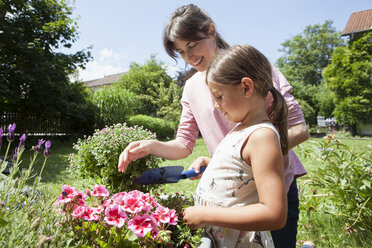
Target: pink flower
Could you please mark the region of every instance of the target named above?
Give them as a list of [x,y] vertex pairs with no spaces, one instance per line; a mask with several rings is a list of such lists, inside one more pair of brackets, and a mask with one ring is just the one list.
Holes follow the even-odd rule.
[[142,211],[145,205],[143,201],[141,199],[143,193],[139,191],[135,190],[127,193],[124,198],[124,202],[123,209],[128,212],[133,213],[138,213]]
[[111,198],[112,202],[115,204],[122,206],[124,206],[125,202],[124,203],[125,196],[128,194],[125,192],[119,192],[121,193],[114,194]]
[[86,194],[82,192],[78,192],[76,198],[78,199],[85,200],[87,198],[87,194]]
[[105,211],[105,215],[106,215],[104,219],[108,225],[114,225],[120,228],[124,225],[127,218],[127,216],[125,212],[117,205],[111,205],[107,207]]
[[100,205],[102,206],[96,207],[91,208],[93,209],[94,213],[99,215],[100,214],[104,211],[104,206]]
[[159,231],[155,226],[151,231],[151,235],[153,239],[155,239],[159,233]]
[[110,193],[106,188],[105,185],[95,185],[93,188],[92,186],[93,192],[91,192],[91,195],[97,197],[107,197],[111,194]]
[[134,234],[138,237],[144,237],[148,232],[152,231],[152,230],[156,224],[154,218],[146,214],[142,214],[144,215],[137,215],[132,219],[128,221],[128,228],[133,231]]
[[57,201],[58,204],[68,203],[72,201],[74,197],[78,195],[78,193],[77,189],[68,185],[63,185],[62,187],[62,191],[61,195],[58,196]]
[[162,206],[159,206],[156,210],[154,214],[153,215],[159,222],[164,223],[168,223],[170,220],[169,209]]
[[88,189],[86,189],[86,193],[90,198],[91,195],[91,191]]
[[169,224],[172,225],[177,225],[178,218],[176,214],[176,210],[175,209],[171,209],[169,213],[170,215],[170,219]]
[[90,207],[85,207],[85,212],[83,218],[84,220],[93,221],[98,221],[100,218],[100,216],[96,214],[96,212],[94,208]]
[[84,220],[93,221],[98,221],[100,218],[100,216],[96,214],[96,213],[95,209],[87,206],[78,206],[73,212],[71,215],[76,218],[83,218]]
[[172,225],[176,225],[177,223],[178,218],[174,209],[170,209],[162,206],[159,206],[153,215],[155,219],[162,223],[168,223]]
[[159,204],[158,204],[154,198],[147,193],[146,194],[142,194],[141,199],[143,201],[144,205],[144,210],[148,212],[149,212],[155,207],[153,206],[157,207],[161,205]]
[[75,218],[83,218],[84,214],[85,214],[85,210],[86,206],[78,206],[73,212],[71,215]]

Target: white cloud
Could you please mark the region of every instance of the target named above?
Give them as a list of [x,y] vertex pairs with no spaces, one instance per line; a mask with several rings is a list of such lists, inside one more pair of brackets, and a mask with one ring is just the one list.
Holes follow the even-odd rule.
[[96,60],[95,58],[91,61],[86,64],[86,70],[79,70],[79,80],[86,81],[95,79],[102,78],[106,75],[110,75],[127,71],[129,68],[129,63],[126,61],[128,57],[126,55],[118,53],[114,53],[111,49],[106,48],[99,52],[99,56]]
[[179,74],[176,73],[181,70],[180,69],[179,67],[167,65],[166,71],[171,77],[175,77]]

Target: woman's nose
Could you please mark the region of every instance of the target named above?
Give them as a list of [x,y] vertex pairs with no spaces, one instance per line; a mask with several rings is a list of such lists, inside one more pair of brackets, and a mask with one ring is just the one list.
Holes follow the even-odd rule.
[[214,102],[214,108],[216,109],[220,109],[220,105],[216,102]]
[[188,51],[186,51],[186,56],[189,61],[193,56],[192,52]]

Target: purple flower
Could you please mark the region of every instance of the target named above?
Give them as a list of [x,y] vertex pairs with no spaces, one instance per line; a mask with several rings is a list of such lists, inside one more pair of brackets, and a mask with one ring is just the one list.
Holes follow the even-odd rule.
[[27,137],[24,133],[20,138],[19,147],[21,147],[25,145],[25,141],[27,138]]
[[3,134],[3,130],[1,127],[0,130],[0,147],[1,149],[2,141]]
[[16,147],[13,154],[13,160],[16,161],[18,156],[19,151],[19,147]]
[[49,157],[50,153],[51,141],[49,141],[49,140],[45,142],[45,146],[44,155],[45,157]]
[[42,149],[42,145],[44,144],[45,140],[41,139],[38,139],[38,145],[35,147],[32,148],[38,153],[40,153]]
[[7,139],[10,143],[11,142],[14,140],[15,136],[14,132],[16,127],[16,125],[14,122],[12,125],[11,123],[8,127],[8,132]]

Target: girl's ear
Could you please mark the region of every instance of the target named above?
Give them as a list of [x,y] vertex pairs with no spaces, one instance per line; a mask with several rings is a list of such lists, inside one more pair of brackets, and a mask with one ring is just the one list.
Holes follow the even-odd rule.
[[252,80],[248,77],[243,77],[241,81],[241,85],[244,91],[244,95],[248,97],[252,95],[253,95],[254,91],[254,84]]
[[215,27],[213,23],[211,23],[209,27],[209,35],[213,36],[215,39],[217,35]]

